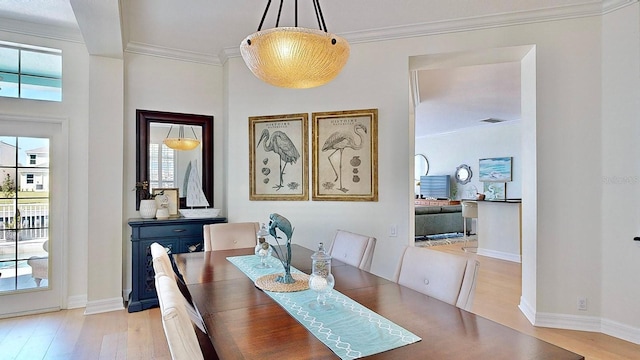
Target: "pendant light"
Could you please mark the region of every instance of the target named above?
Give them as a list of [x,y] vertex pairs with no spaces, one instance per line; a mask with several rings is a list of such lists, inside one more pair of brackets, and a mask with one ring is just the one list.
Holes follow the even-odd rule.
[[195,138],[188,138],[184,137],[184,126],[182,125],[179,126],[179,136],[176,138],[169,138],[173,127],[172,125],[167,136],[163,141],[164,144],[170,148],[176,150],[191,150],[196,148],[200,143],[192,126],[191,128]]
[[274,86],[289,88],[311,88],[326,84],[335,78],[340,72],[348,60],[350,48],[348,42],[343,38],[327,32],[326,25],[320,7],[319,0],[311,0],[314,7],[319,29],[313,29],[298,27],[298,4],[295,0],[295,27],[278,27],[284,0],[280,1],[276,23],[274,28],[261,30],[272,0],[268,2],[257,31],[244,39],[240,46],[241,54],[246,64],[256,77]]

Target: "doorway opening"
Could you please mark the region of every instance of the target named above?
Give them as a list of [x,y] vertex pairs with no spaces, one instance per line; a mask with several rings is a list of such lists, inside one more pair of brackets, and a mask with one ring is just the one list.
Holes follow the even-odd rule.
[[[519,72],[518,85],[520,105],[520,118],[513,122],[519,136],[518,150],[519,174],[514,176],[514,181],[518,177],[518,184],[513,184],[512,194],[522,200],[522,210],[520,223],[521,237],[515,241],[520,241],[520,257],[522,261],[522,295],[519,307],[532,323],[534,312],[528,304],[535,304],[536,266],[535,250],[537,217],[536,212],[536,88],[536,80],[535,45],[487,49],[465,52],[434,54],[410,57],[409,61],[411,93],[410,115],[414,124],[414,143],[410,153],[414,154],[423,153],[425,149],[420,146],[418,136],[421,129],[419,106],[427,94],[421,93],[419,71],[441,70],[441,73],[463,73],[455,70],[478,68],[489,68],[507,63],[514,65]],[[450,175],[453,179],[456,165],[438,169],[438,160],[429,154],[423,154],[429,159],[429,175]],[[474,130],[480,135],[482,127],[478,124],[470,130],[472,135],[465,138],[455,136],[457,129],[448,131],[448,141],[453,143],[465,141],[470,142],[469,146],[478,146],[473,136]],[[480,183],[470,190],[466,187],[449,198],[460,199],[468,198],[471,192],[484,192]],[[479,157],[477,151],[470,159],[462,162],[468,162],[473,172],[477,174]],[[483,96],[481,88],[478,92],[469,94],[468,101],[482,101]],[[450,150],[453,156],[462,156],[463,146],[452,146]],[[415,199],[411,205],[413,233],[415,239]],[[443,85],[436,92],[445,93],[450,90]],[[464,77],[456,80],[464,82]],[[486,91],[496,91],[488,87]],[[418,191],[414,183],[413,187]]]

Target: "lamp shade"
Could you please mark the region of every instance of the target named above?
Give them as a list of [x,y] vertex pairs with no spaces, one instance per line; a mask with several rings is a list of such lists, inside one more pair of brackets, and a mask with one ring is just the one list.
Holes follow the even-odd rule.
[[340,72],[348,60],[350,50],[348,42],[344,39],[338,36],[319,30],[297,27],[277,27],[252,33],[240,45],[241,54],[248,68],[260,79],[275,86],[289,88],[309,88],[323,85],[334,79]]
[[197,139],[180,137],[178,138],[165,138],[163,141],[164,144],[170,148],[176,150],[191,150],[196,148],[201,142]]

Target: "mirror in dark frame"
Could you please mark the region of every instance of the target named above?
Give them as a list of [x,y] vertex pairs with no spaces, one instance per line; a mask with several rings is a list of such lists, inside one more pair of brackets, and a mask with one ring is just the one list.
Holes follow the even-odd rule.
[[[201,153],[200,161],[201,165],[200,177],[203,192],[209,204],[213,207],[213,116],[144,110],[136,110],[137,126],[136,155],[136,182],[150,181],[150,164],[149,160],[150,142],[154,133],[159,129],[170,131],[171,127],[192,127],[199,130],[194,132],[201,134],[201,144],[194,151],[200,149]],[[184,176],[179,174],[174,174],[175,183],[172,187],[181,189]],[[183,192],[180,192],[180,208],[185,208],[186,204]],[[136,210],[139,210],[139,197],[136,202]]]

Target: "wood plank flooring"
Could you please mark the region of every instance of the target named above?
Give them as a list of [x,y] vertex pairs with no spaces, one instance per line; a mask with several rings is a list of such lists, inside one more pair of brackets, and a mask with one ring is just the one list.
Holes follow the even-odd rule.
[[[48,359],[82,360],[89,359],[171,359],[164,335],[159,308],[129,314],[126,310],[85,316],[83,308],[0,320],[0,359],[23,359],[27,360]],[[602,334],[586,332],[533,327],[517,308],[520,298],[520,264],[466,253],[461,250],[461,244],[435,246],[430,249],[477,257],[480,263],[479,277],[472,312],[528,334],[583,355],[589,360],[627,360],[640,359],[640,346]]]

